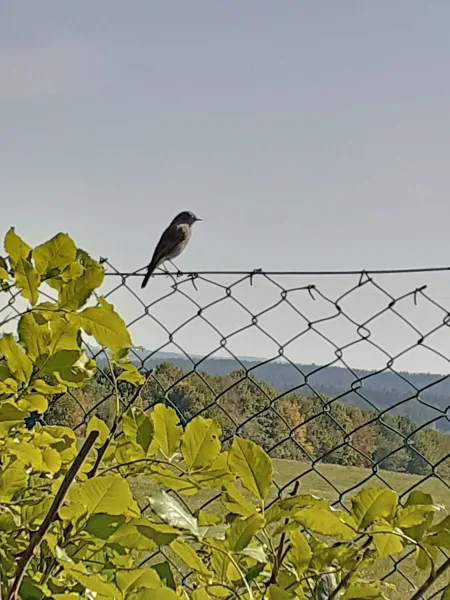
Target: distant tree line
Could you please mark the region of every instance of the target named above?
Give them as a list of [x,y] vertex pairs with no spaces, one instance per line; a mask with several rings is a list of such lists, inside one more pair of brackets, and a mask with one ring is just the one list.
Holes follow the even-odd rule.
[[[257,442],[274,457],[304,461],[317,461],[334,464],[365,467],[376,465],[381,469],[424,475],[434,472],[444,478],[450,478],[450,435],[425,426],[419,426],[408,416],[378,412],[374,410],[364,411],[356,405],[343,403],[321,394],[306,396],[296,392],[281,393],[244,370],[237,370],[224,375],[210,375],[201,371],[189,373],[166,361],[157,366],[142,393],[141,407],[146,408],[161,401],[175,408],[185,423],[198,414],[216,418],[221,425],[225,442],[234,433]],[[51,406],[45,421],[50,424],[64,424],[81,431],[86,414],[96,414],[110,424],[114,413],[114,399],[111,383],[106,377],[99,375],[84,387],[60,398]],[[128,394],[127,383],[121,383],[124,398]]]

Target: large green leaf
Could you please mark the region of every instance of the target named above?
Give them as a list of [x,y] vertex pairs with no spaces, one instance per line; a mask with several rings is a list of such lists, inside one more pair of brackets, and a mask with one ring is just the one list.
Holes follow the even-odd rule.
[[170,565],[167,561],[163,561],[156,564],[152,564],[152,568],[157,572],[163,585],[176,590],[176,585]]
[[55,353],[62,350],[79,350],[81,346],[81,338],[79,328],[64,319],[50,321],[50,334],[49,350],[51,354]]
[[16,342],[12,334],[4,334],[0,341],[0,350],[6,361],[8,367],[13,376],[19,381],[23,383],[28,383],[31,377],[33,368],[33,364]]
[[215,488],[229,484],[235,480],[235,475],[230,470],[228,463],[228,451],[218,453],[213,463],[209,467],[193,473],[192,475],[195,481],[209,488]]
[[251,441],[235,436],[228,457],[228,464],[232,472],[239,477],[244,487],[250,491],[253,495],[262,500],[266,498],[269,492],[272,482],[272,473],[273,469],[271,461],[269,457],[258,445]]
[[84,306],[87,301],[95,290],[103,283],[104,275],[104,271],[101,265],[92,259],[87,259],[84,265],[84,269],[81,275],[67,281],[63,281],[58,285],[59,291],[58,303],[60,308],[67,310],[76,310]]
[[312,557],[312,551],[305,537],[298,529],[289,532],[289,538],[291,543],[291,547],[288,554],[287,559],[294,565],[297,575],[301,576],[309,565]]
[[219,455],[221,447],[220,438],[222,432],[219,423],[212,419],[208,419],[198,416],[188,423],[184,433],[181,445],[181,451],[189,471],[200,469],[211,466],[218,455]]
[[48,498],[43,498],[40,502],[33,504],[28,505],[26,504],[22,506],[21,511],[22,523],[28,526],[33,525],[40,525],[44,519],[48,512],[54,500],[50,497],[46,497]]
[[22,296],[30,302],[33,307],[37,304],[39,297],[40,276],[29,261],[20,258],[16,265],[14,274],[15,276],[17,288],[21,290]]
[[158,516],[161,520],[170,525],[179,529],[184,529],[189,531],[195,535],[200,535],[200,530],[197,520],[180,505],[174,498],[163,491],[154,494],[148,497],[149,503],[152,509]]
[[394,513],[395,509],[398,504],[398,496],[394,490],[373,488],[367,488],[360,491],[352,500],[352,512],[357,526],[363,529],[379,519],[389,519]]
[[48,408],[48,401],[46,397],[41,394],[35,393],[29,393],[22,396],[20,400],[18,400],[18,405],[20,409],[32,412],[37,411],[40,415],[46,412]]
[[142,518],[133,519],[128,523],[123,525],[112,534],[110,541],[120,544],[127,548],[138,550],[151,550],[158,546],[164,546],[169,544],[180,535],[178,530],[169,525],[165,524],[153,523],[143,516]]
[[22,240],[15,232],[15,228],[11,227],[7,233],[5,237],[4,244],[5,250],[9,256],[12,268],[14,268],[19,259],[23,259],[27,260],[29,258],[31,251],[31,247]]
[[95,338],[100,345],[115,351],[130,347],[132,344],[130,336],[124,321],[114,310],[113,305],[100,297],[99,302],[100,306],[86,308],[79,313],[68,315],[69,320],[75,325],[82,328],[89,335]]
[[26,471],[26,466],[21,462],[15,461],[5,466],[3,466],[0,471],[0,502],[10,502],[16,493],[23,490],[28,486],[29,476]]
[[161,581],[156,571],[147,567],[145,568],[138,568],[125,571],[118,571],[116,575],[116,583],[118,587],[125,596],[134,591],[142,589],[156,589],[161,587]]
[[28,356],[32,361],[36,360],[38,356],[48,353],[48,349],[50,342],[51,334],[47,323],[42,324],[38,323],[37,316],[33,313],[29,312],[22,315],[19,321],[18,330],[19,340],[22,346],[26,351]]
[[258,514],[254,514],[246,518],[234,520],[231,526],[226,533],[226,539],[230,549],[234,552],[239,552],[248,546],[254,537],[264,526],[264,518]]
[[378,598],[382,599],[384,597],[380,590],[378,589],[377,584],[372,583],[372,584],[367,583],[363,584],[355,584],[350,586],[345,592],[342,596],[342,600],[362,600],[366,598],[370,598],[373,599]]
[[225,486],[222,492],[221,499],[222,503],[229,512],[246,517],[251,515],[256,512],[255,506],[238,491],[234,484],[230,483]]
[[108,598],[122,599],[122,594],[114,584],[107,582],[98,575],[86,574],[80,571],[82,567],[77,567],[70,570],[70,575],[79,583],[87,589],[92,591],[99,595]]
[[356,538],[355,525],[347,514],[342,512],[316,506],[302,509],[293,516],[295,520],[309,530],[322,535],[329,536],[338,536],[346,540],[350,540]]
[[79,484],[74,484],[70,489],[67,498],[68,502],[83,505],[89,515],[100,513],[112,515],[121,515],[126,514],[132,503],[133,498],[128,483],[119,475],[106,475],[104,476],[91,479]]
[[431,505],[417,506],[412,505],[404,508],[399,507],[397,511],[395,521],[397,526],[403,529],[406,528],[414,527],[421,524],[426,520],[429,513],[435,512],[435,507]]
[[142,386],[145,381],[145,377],[138,371],[137,367],[130,362],[115,362],[114,365],[123,370],[117,379],[121,381],[126,381],[130,383],[135,386]]
[[159,464],[152,464],[149,472],[153,481],[162,485],[182,495],[191,496],[195,494],[199,491],[200,487],[196,482],[185,476],[180,476],[180,473],[174,471]]
[[122,515],[115,515],[101,514],[93,514],[88,520],[85,526],[84,530],[91,535],[102,540],[107,540],[121,527],[125,524],[125,517]]
[[416,505],[433,505],[433,499],[431,495],[420,490],[413,490],[409,495],[407,500],[405,504],[405,507]]
[[146,456],[150,446],[153,436],[153,427],[152,422],[148,416],[142,410],[135,406],[131,406],[123,416],[123,431],[125,438],[126,438],[142,449],[144,456]]
[[178,449],[182,435],[182,429],[175,411],[171,408],[166,407],[160,403],[155,406],[151,414],[151,418],[153,423],[154,434],[150,449],[150,454],[157,454],[160,449],[166,457],[171,458]]
[[292,600],[295,598],[294,594],[287,591],[277,585],[271,584],[268,589],[267,596],[267,600]]
[[110,433],[109,429],[105,422],[94,415],[90,419],[86,431],[86,438],[93,431],[98,431],[99,434],[95,443],[93,447],[100,447],[104,444]]
[[57,269],[61,270],[76,260],[77,250],[75,245],[71,238],[66,233],[59,233],[48,241],[35,248],[33,252],[33,258],[38,272],[42,275],[52,269]]
[[171,542],[170,547],[175,554],[192,570],[206,576],[208,576],[210,573],[204,564],[202,560],[198,555],[193,548],[182,541],[178,539]]
[[373,538],[373,543],[380,558],[384,558],[403,551],[404,545],[401,535],[401,531],[397,530],[388,523],[380,523],[372,526],[371,531],[374,533]]

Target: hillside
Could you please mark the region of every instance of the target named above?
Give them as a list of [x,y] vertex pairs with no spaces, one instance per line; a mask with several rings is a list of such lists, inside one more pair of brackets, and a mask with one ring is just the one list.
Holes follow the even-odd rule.
[[[421,424],[437,419],[434,426],[441,431],[450,431],[450,415],[446,417],[444,412],[450,410],[450,380],[448,375],[443,375],[420,373],[396,373],[388,371],[381,373],[362,370],[351,371],[340,367],[322,367],[312,364],[308,365],[300,364],[295,366],[280,362],[272,362],[265,364],[255,360],[241,359],[241,363],[231,359],[213,358],[205,360],[198,356],[192,356],[193,360],[198,362],[198,369],[212,375],[225,375],[244,366],[258,378],[281,392],[294,389],[303,395],[309,396],[314,393],[338,399],[342,402],[356,405],[363,410],[370,410],[375,407],[381,410],[392,408],[392,414],[408,415],[415,423]],[[145,362],[147,368],[167,361],[184,370],[192,370],[194,364],[181,355],[160,352]],[[141,358],[147,357],[151,352],[139,348],[135,353]]]

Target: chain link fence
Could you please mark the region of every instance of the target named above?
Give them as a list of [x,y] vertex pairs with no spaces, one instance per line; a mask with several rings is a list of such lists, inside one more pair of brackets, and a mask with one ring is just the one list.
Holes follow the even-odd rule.
[[[396,490],[403,499],[416,488],[431,492],[436,501],[450,509],[450,273],[448,268],[391,271],[307,273],[251,271],[243,272],[156,273],[145,290],[140,289],[142,274],[120,272],[107,260],[103,260],[107,275],[101,292],[126,320],[135,345],[129,357],[148,377],[138,401],[144,410],[162,401],[176,410],[183,425],[197,415],[216,418],[222,426],[224,445],[235,435],[247,437],[262,445],[275,461],[275,488],[272,499],[297,491],[326,497],[344,508],[361,486],[387,486]],[[89,352],[99,361],[99,376],[86,388],[55,398],[45,417],[46,422],[68,424],[81,433],[92,413],[111,423],[115,394],[106,369],[102,369],[103,351],[87,341]],[[396,583],[401,593],[421,583],[410,556],[402,556],[395,562],[387,561],[380,576]],[[198,496],[188,500],[178,497],[192,510],[211,506],[218,498]],[[124,407],[138,400],[124,382],[120,383]],[[20,312],[17,297],[12,294],[0,309]],[[137,481],[137,492],[145,499],[145,484]]]

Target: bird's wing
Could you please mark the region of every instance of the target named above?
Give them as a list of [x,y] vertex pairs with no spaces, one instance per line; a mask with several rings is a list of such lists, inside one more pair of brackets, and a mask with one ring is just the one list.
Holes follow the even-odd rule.
[[188,232],[185,227],[169,226],[163,233],[155,249],[149,267],[154,269],[160,265],[166,258],[171,258],[176,251],[186,240],[188,236]]

